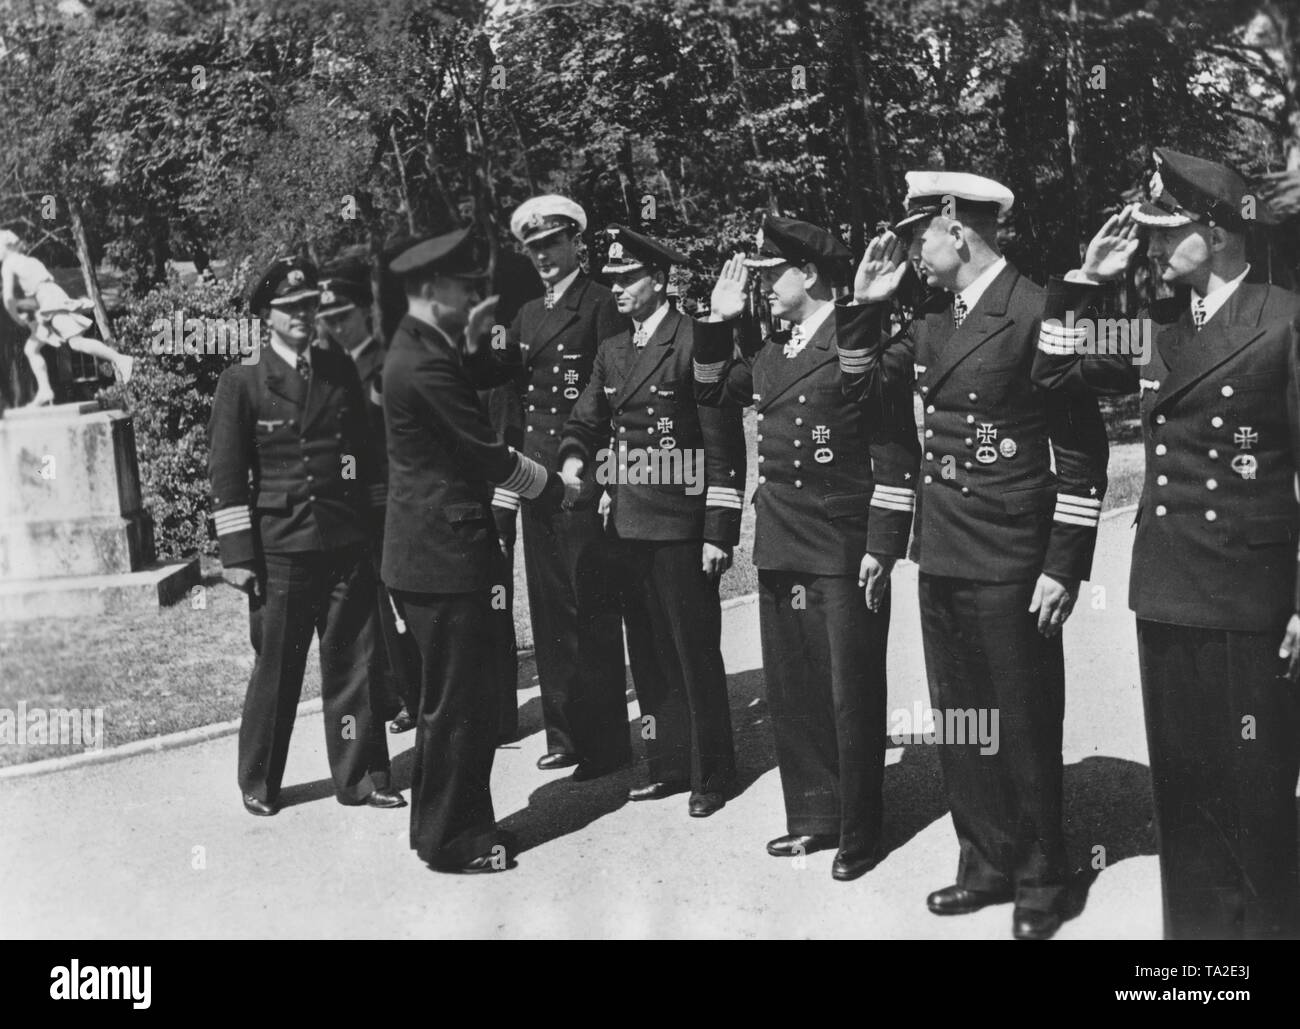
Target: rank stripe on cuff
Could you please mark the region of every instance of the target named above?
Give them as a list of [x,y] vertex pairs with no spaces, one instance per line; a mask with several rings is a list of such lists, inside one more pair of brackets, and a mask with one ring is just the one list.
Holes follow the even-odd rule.
[[729,487],[710,486],[707,492],[706,507],[730,508],[737,510],[743,510],[743,501],[739,490]]
[[1040,324],[1038,348],[1047,354],[1064,355],[1076,353],[1078,344],[1085,342],[1088,336],[1088,328],[1067,328],[1045,322]]
[[509,490],[499,487],[495,487],[492,500],[492,506],[505,509],[514,510],[519,510],[521,502],[519,495]]
[[1058,493],[1054,517],[1054,521],[1095,528],[1099,523],[1101,508],[1101,500],[1087,497],[1079,497]]
[[372,484],[369,488],[369,496],[371,505],[375,507],[386,505],[387,499],[387,487],[383,484]]
[[534,460],[516,452],[514,454],[515,466],[510,476],[499,484],[500,488],[517,494],[526,499],[535,499],[544,491],[548,478],[545,468]]
[[694,371],[694,377],[696,381],[707,384],[721,381],[727,362],[727,360],[716,362],[704,363],[697,361],[693,361]]
[[837,346],[836,349],[841,370],[850,373],[856,373],[865,370],[871,362],[871,355],[865,350],[846,350]]
[[218,511],[213,514],[217,535],[226,535],[244,531],[251,531],[252,527],[250,510],[247,506],[226,508]]
[[870,502],[869,506],[881,509],[899,511],[909,513],[914,513],[914,504],[907,503],[890,499],[879,499],[873,496]]

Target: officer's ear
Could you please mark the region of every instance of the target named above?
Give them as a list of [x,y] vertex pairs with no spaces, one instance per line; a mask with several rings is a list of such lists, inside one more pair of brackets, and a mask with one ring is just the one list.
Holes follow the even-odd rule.
[[657,270],[652,273],[655,284],[654,289],[655,292],[662,292],[666,289],[667,276],[667,272],[663,270]]
[[1214,225],[1209,228],[1207,241],[1209,250],[1213,253],[1218,253],[1228,249],[1230,242],[1230,235],[1221,225]]
[[808,262],[803,265],[801,269],[805,279],[804,287],[806,292],[810,292],[820,279],[820,273],[815,263]]

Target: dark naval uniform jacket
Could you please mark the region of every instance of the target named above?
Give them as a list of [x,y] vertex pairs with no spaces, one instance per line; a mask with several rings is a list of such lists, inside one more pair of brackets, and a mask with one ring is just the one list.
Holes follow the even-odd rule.
[[798,571],[824,575],[855,575],[865,552],[900,558],[906,553],[914,507],[918,451],[907,383],[902,385],[903,401],[889,407],[898,416],[889,422],[877,416],[875,406],[847,398],[842,391],[836,348],[837,317],[847,324],[863,315],[855,308],[839,308],[829,313],[797,357],[786,359],[779,336],[751,356],[734,346],[733,337],[738,321],[696,323],[695,389],[703,402],[755,407],[758,424],[758,483],[753,499],[758,513],[753,563],[763,569]]
[[1106,489],[1107,439],[1095,398],[1044,388],[1031,382],[1044,291],[1008,263],[993,280],[958,329],[949,304],[923,312],[893,341],[887,340],[888,304],[866,304],[856,318],[842,322],[839,342],[845,390],[852,396],[882,395],[913,373],[923,409],[921,492],[917,515],[920,570],[925,574],[989,582],[1029,581],[1044,573],[1063,580],[1086,579],[1090,572],[1102,500]]
[[1276,286],[1243,282],[1199,332],[1194,327],[1185,295],[1158,302],[1135,321],[1152,323],[1149,363],[1139,367],[1128,354],[1085,353],[1097,348],[1077,322],[1098,319],[1103,288],[1056,278],[1049,288],[1034,378],[1053,389],[1116,394],[1139,392],[1147,470],[1138,507],[1129,603],[1138,618],[1170,624],[1247,631],[1279,631],[1299,606],[1295,546],[1300,533],[1300,511],[1293,484],[1300,462],[1295,433],[1297,405],[1290,322],[1300,311],[1300,297]]
[[310,384],[268,345],[255,365],[231,365],[220,376],[210,419],[210,470],[214,517],[223,564],[255,565],[261,553],[330,550],[368,542],[376,519],[371,512],[383,504],[382,480],[373,446],[365,399],[355,367],[347,354],[334,348],[312,347]]
[[624,539],[668,541],[699,539],[729,548],[738,542],[745,475],[745,449],[740,410],[697,406],[693,385],[694,321],[670,307],[643,348],[635,348],[628,328],[602,343],[592,366],[591,378],[563,429],[559,460],[576,453],[599,479],[600,463],[617,479],[619,466],[627,465],[629,480],[648,452],[684,452],[685,459],[694,463],[702,453],[704,466],[675,464],[666,467],[690,468],[700,487],[696,493],[685,482],[598,482],[612,497],[611,523],[617,536]]

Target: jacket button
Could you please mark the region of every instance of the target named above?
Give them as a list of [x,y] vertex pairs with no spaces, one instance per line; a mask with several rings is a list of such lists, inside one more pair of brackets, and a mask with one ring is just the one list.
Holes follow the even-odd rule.
[[647,414],[652,416],[654,413],[654,409],[651,407],[647,407]]
[[969,460],[963,463],[966,470],[973,470],[973,463]]
[[1207,510],[1205,513],[1205,519],[1208,521],[1215,521],[1217,518],[1217,513],[1213,510]]
[[764,438],[762,434],[761,433],[756,435],[756,441],[758,442],[762,442]]
[[970,491],[969,487],[963,486],[961,490],[962,495],[969,495]]
[[973,414],[968,414],[967,419],[966,418],[968,424],[974,424],[975,418]]
[[801,440],[797,439],[793,441],[793,446],[796,448],[801,448],[802,444]]
[[1155,510],[1156,515],[1162,517],[1167,514],[1167,508],[1163,505],[1158,505]]
[[1211,478],[1206,481],[1206,488],[1210,490],[1216,490],[1218,485],[1217,480]]
[[1168,477],[1162,474],[1157,477],[1157,485],[1164,486],[1168,484]]
[[764,414],[762,413],[757,413],[756,416],[756,420],[761,422],[764,418]]
[[619,432],[622,433],[626,433],[627,429],[626,426],[619,426]]
[[796,417],[794,424],[797,426],[802,426],[803,422],[802,417]]
[[760,475],[758,480],[760,484],[765,484],[766,480],[765,476]]
[[931,414],[935,413],[935,408],[932,404],[927,406],[926,411],[927,414]]
[[311,482],[314,481],[314,476],[310,474],[309,473],[306,477],[307,481]]
[[793,461],[793,465],[796,469],[801,468],[801,461],[797,459]]
[[530,424],[526,426],[526,431],[534,431],[534,426]]
[[313,502],[317,499],[315,495],[309,495],[309,501]]
[[1221,395],[1225,397],[1231,397],[1234,392],[1232,385],[1224,385],[1221,390]]
[[528,386],[528,391],[534,391],[535,389],[535,385],[531,383]]
[[1223,420],[1221,416],[1216,416],[1211,419],[1211,423],[1214,428],[1221,428],[1223,424]]
[[761,454],[759,454],[757,458],[758,462],[762,463],[763,462],[765,461],[765,456]]
[[973,439],[970,437],[966,437],[964,440],[965,445],[968,447],[973,446]]
[[549,410],[552,415],[557,414],[557,408],[553,407]]
[[801,480],[796,479],[794,484],[796,488],[802,488],[802,484]]
[[552,368],[553,373],[554,373],[558,374],[560,370],[559,366],[553,366],[553,370]]
[[924,484],[932,484],[933,480],[932,476],[928,475],[924,477]]
[[1155,454],[1158,456],[1162,456],[1167,453],[1167,449],[1166,445],[1162,443],[1163,444],[1157,444],[1155,448]]
[[557,348],[557,352],[563,352],[565,348],[563,344],[558,344],[556,350]]
[[1167,420],[1166,415],[1160,414],[1155,417],[1156,424],[1160,425],[1164,425]]
[[1217,449],[1211,449],[1208,453],[1208,457],[1213,460],[1217,460],[1219,455]]
[[554,429],[549,429],[548,431],[548,435],[552,436],[556,435],[556,430]]
[[553,385],[552,390],[553,393],[558,392],[558,386],[554,386]]
[[531,413],[532,412],[536,410],[535,405],[529,405],[528,409]]
[[653,426],[649,426],[646,430],[648,434],[652,435],[656,432],[656,428]]
[[925,438],[932,438],[935,432],[931,429],[925,429]]
[[806,396],[801,394],[798,398],[798,403],[802,404],[806,403]]
[[928,450],[925,454],[925,458],[928,462],[933,460],[933,453]]
[[651,385],[648,390],[652,393],[656,393],[657,391],[657,386],[655,385]]
[[976,392],[971,392],[968,394],[970,402],[976,401],[978,398]]
[[920,386],[920,393],[924,394],[928,393],[930,387],[924,386]]

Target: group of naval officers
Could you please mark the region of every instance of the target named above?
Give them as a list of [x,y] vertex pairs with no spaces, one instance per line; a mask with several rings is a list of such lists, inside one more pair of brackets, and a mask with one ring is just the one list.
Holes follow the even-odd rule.
[[[226,579],[248,593],[254,661],[239,738],[238,781],[250,814],[275,815],[312,630],[319,636],[326,746],[338,801],[387,808],[406,806],[390,781],[384,721],[415,730],[409,845],[435,871],[484,874],[513,868],[518,841],[496,822],[490,787],[494,748],[512,732],[513,629],[508,609],[514,520],[519,516],[547,749],[537,766],[588,783],[632,766],[630,730],[644,741],[646,775],[626,795],[636,803],[685,795],[690,817],[715,815],[737,787],[721,632],[719,581],[731,564],[750,479],[764,677],[784,801],[786,831],[766,845],[777,858],[834,849],[833,878],[854,881],[881,861],[890,575],[899,558],[916,559],[925,668],[933,709],[997,711],[999,747],[950,740],[938,749],[959,849],[955,880],[927,897],[930,912],[949,917],[1010,903],[1015,938],[1048,939],[1079,907],[1063,839],[1062,756],[1065,680],[1062,631],[1090,569],[1107,480],[1108,443],[1098,397],[1139,392],[1146,461],[1131,573],[1160,863],[1167,938],[1276,938],[1300,934],[1295,793],[1300,763],[1300,602],[1296,572],[1300,419],[1296,358],[1300,296],[1262,282],[1247,262],[1247,180],[1223,164],[1157,148],[1147,195],[1106,220],[1077,268],[1042,289],[1000,253],[997,228],[1015,200],[1004,184],[968,172],[908,172],[905,212],[856,261],[834,232],[790,217],[765,216],[755,252],[728,258],[699,319],[670,303],[670,271],[689,257],[634,229],[609,225],[600,283],[582,268],[587,213],[565,196],[536,196],[515,209],[509,226],[545,288],[507,313],[490,291],[483,239],[471,228],[402,243],[385,254],[406,309],[385,347],[369,323],[366,272],[281,258],[257,280],[249,305],[271,328],[260,360],[222,373],[210,420],[212,509]],[[1167,296],[1142,313],[1157,330],[1147,364],[1089,336],[1143,248]],[[700,483],[600,475],[630,455],[674,451],[698,457]],[[747,470],[741,414],[752,404],[758,424],[758,467]],[[761,332],[750,301],[755,290],[785,331]],[[622,633],[641,717],[629,728]],[[484,398],[505,395],[509,416],[498,418]],[[1076,690],[1107,687],[1075,669]]]

